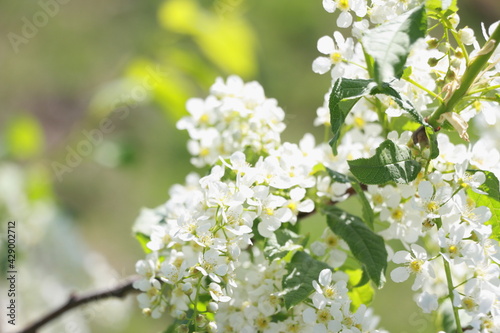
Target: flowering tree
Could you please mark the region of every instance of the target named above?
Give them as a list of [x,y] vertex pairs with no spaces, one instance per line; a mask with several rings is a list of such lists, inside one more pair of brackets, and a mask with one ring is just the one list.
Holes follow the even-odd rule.
[[[147,254],[135,267],[141,278],[133,286],[143,292],[137,297],[144,313],[157,319],[166,312],[176,319],[171,328],[183,332],[384,332],[377,328],[378,320],[369,306],[375,287],[382,288],[387,275],[396,283],[412,278],[415,300],[423,312],[454,319],[441,321],[445,332],[500,332],[500,250],[499,135],[498,118],[500,54],[494,50],[500,40],[500,25],[482,28],[486,41],[481,47],[472,29],[460,26],[456,1],[448,0],[322,0],[326,12],[341,11],[336,24],[345,31],[318,39],[318,49],[323,55],[313,61],[313,72],[332,75],[332,84],[314,123],[325,126],[330,141],[317,144],[309,133],[297,144],[281,141],[280,134],[285,130],[284,113],[275,99],[267,98],[258,82],[245,83],[238,77],[218,78],[205,99],[195,98],[187,102],[188,116],[179,121],[176,127],[189,133],[188,147],[195,167],[210,167],[207,175],[189,174],[184,185],[172,186],[169,200],[158,208],[143,210],[133,229]],[[311,241],[308,236],[306,216],[320,213],[327,220],[321,238]],[[359,213],[345,211],[336,205],[350,198],[359,198]],[[396,239],[405,250],[394,251],[387,241]],[[479,136],[467,133],[469,122],[478,130]],[[397,264],[396,268],[386,273],[388,262]]]

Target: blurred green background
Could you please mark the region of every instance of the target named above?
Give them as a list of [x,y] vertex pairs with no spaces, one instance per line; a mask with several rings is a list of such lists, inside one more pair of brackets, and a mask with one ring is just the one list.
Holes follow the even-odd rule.
[[[320,1],[248,0],[93,1],[47,0],[38,2],[18,1],[1,3],[0,28],[2,35],[0,50],[1,73],[0,152],[1,163],[14,163],[28,178],[26,189],[32,202],[49,197],[92,250],[102,253],[121,276],[133,275],[135,262],[143,257],[140,247],[132,237],[131,226],[142,207],[155,207],[166,201],[169,186],[182,181],[191,169],[186,148],[187,134],[176,130],[175,121],[185,114],[184,103],[188,97],[204,97],[216,77],[237,74],[247,80],[257,80],[263,85],[267,96],[277,98],[280,106],[286,111],[288,127],[283,140],[296,141],[307,131],[322,139],[323,130],[312,125],[316,109],[321,103],[330,83],[329,75],[320,76],[312,72],[311,63],[317,55],[316,40],[333,32],[336,16],[325,12]],[[382,316],[382,326],[393,332],[433,332],[431,320],[417,311],[406,285],[389,284],[375,298],[375,311]],[[480,32],[480,21],[490,24],[500,17],[500,3],[496,0],[460,0],[462,26],[467,25]],[[165,327],[164,319],[154,320],[142,317],[137,306],[133,304],[130,320],[121,332],[155,332]],[[64,170],[72,151],[86,148],[91,151],[73,166]],[[112,332],[111,327],[104,328],[94,321],[92,332]],[[81,143],[95,139],[89,147]]]

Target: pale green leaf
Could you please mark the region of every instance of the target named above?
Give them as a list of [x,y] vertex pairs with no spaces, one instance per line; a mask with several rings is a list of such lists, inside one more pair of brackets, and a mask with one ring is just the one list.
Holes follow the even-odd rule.
[[404,66],[413,44],[419,39],[425,37],[427,28],[427,18],[424,6],[420,6],[368,31],[363,36],[361,41],[365,51],[374,61],[374,79],[379,85],[395,78],[400,78],[403,72]]

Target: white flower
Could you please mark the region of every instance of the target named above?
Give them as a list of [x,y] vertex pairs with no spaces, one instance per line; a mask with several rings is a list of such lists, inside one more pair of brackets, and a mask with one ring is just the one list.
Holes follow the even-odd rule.
[[426,218],[431,219],[438,218],[445,214],[449,213],[451,208],[450,200],[452,193],[452,189],[449,185],[445,184],[437,185],[436,190],[433,185],[430,181],[421,181],[418,186],[419,202],[413,197],[413,201],[416,208],[420,210],[424,213]]
[[353,11],[359,17],[364,17],[367,12],[367,5],[365,0],[323,0],[323,6],[326,11],[332,13],[338,8],[341,12],[337,20],[337,25],[342,28],[348,28],[352,23],[353,19],[350,11]]
[[333,34],[334,39],[328,36],[324,36],[319,39],[317,45],[318,50],[329,57],[319,57],[314,60],[312,67],[315,73],[323,74],[329,71],[333,64],[332,77],[335,79],[343,75],[343,70],[345,67],[344,61],[351,58],[354,51],[354,44],[352,38],[345,39],[341,33],[336,30]]
[[477,188],[482,185],[486,181],[486,177],[484,173],[479,171],[471,174],[467,172],[467,168],[470,161],[466,160],[462,163],[458,163],[454,166],[456,171],[454,177],[456,182],[461,186],[465,188],[471,188],[475,192],[481,194],[485,194],[487,193]]
[[348,291],[347,287],[347,283],[345,280],[341,280],[333,284],[333,272],[329,269],[325,269],[320,272],[318,283],[315,279],[312,283],[314,288],[316,292],[313,296],[313,303],[317,309],[321,309],[328,305],[332,304],[334,302],[341,302],[346,300]]
[[459,263],[458,259],[462,256],[461,252],[463,247],[463,239],[469,237],[471,233],[466,233],[466,229],[464,224],[458,224],[456,223],[451,226],[447,235],[446,236],[444,228],[441,228],[438,232],[438,243],[442,250],[442,254],[445,259],[449,261],[456,259],[455,263]]
[[214,281],[218,283],[222,281],[220,277],[225,275],[228,271],[228,266],[226,262],[225,257],[221,255],[219,251],[214,249],[210,249],[200,256],[199,263],[195,268],[201,272],[204,276],[208,276]]
[[416,244],[411,244],[411,253],[405,250],[396,252],[392,258],[392,261],[397,264],[405,264],[405,266],[395,268],[391,273],[391,277],[394,282],[403,282],[407,280],[411,274],[416,274],[415,281],[411,289],[415,290],[420,289],[424,280],[427,276],[434,277],[434,273],[431,266],[427,260],[427,253],[422,247]]
[[437,309],[438,307],[438,299],[437,295],[430,294],[427,292],[424,292],[420,293],[417,299],[417,303],[424,313],[431,313]]
[[[135,265],[136,271],[142,278],[138,280],[133,283],[133,287],[142,291],[147,291],[153,286],[158,287],[159,283],[156,279],[156,261],[153,257],[148,259],[143,260],[139,260]],[[159,289],[161,288],[156,288]]]
[[286,207],[290,210],[293,215],[289,222],[294,223],[297,221],[297,216],[299,212],[308,213],[312,212],[314,209],[314,203],[311,199],[307,199],[303,200],[306,194],[306,190],[303,188],[297,187],[290,190],[290,199],[285,203]]
[[252,205],[257,206],[258,214],[262,221],[258,225],[258,232],[264,237],[270,237],[274,231],[278,229],[281,225],[281,223],[290,221],[293,215],[290,210],[282,206],[286,203],[286,199],[280,196],[269,194],[269,187],[263,186],[257,186],[255,189],[255,196],[248,202]]
[[212,282],[209,286],[209,292],[212,298],[215,302],[229,302],[232,298],[228,296],[223,293],[221,288],[219,284]]

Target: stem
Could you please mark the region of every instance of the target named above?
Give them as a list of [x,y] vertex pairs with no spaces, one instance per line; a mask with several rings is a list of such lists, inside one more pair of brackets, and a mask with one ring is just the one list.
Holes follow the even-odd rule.
[[132,292],[138,292],[138,290],[133,288],[133,282],[137,281],[140,278],[137,276],[132,276],[132,277],[112,288],[97,291],[81,295],[71,294],[65,304],[64,304],[50,312],[46,315],[17,333],[36,333],[41,327],[55,319],[66,312],[81,305],[92,302],[111,297],[116,297],[121,298]]
[[438,109],[434,111],[427,121],[435,130],[440,126],[440,122],[438,120],[442,114],[452,111],[457,104],[466,94],[475,81],[477,77],[490,58],[500,41],[500,24],[495,30],[485,45],[489,45],[493,44],[493,46],[489,52],[482,54],[473,59],[462,76],[459,88],[452,94],[448,101],[440,105]]
[[386,137],[389,132],[390,132],[390,128],[386,113],[385,112],[383,105],[379,98],[375,97],[375,100],[376,112],[378,116],[379,122],[382,127],[384,137]]
[[457,333],[463,333],[463,332],[459,316],[458,310],[453,303],[454,303],[454,297],[453,288],[454,290],[453,284],[450,267],[448,261],[443,257],[444,266],[445,270],[448,288],[449,294],[448,298],[449,297],[452,304],[455,321],[457,328]]
[[483,88],[471,91],[470,90],[470,94],[472,94],[486,92],[500,88],[500,85],[496,85],[494,86],[490,86]]
[[203,276],[200,272],[199,275],[200,273],[200,278],[199,278],[196,290],[196,293],[194,307],[194,311],[193,315],[192,320],[195,330],[197,330],[197,317],[199,312],[198,309],[198,304],[200,292],[201,282],[203,278]]
[[443,102],[443,100],[439,95],[428,89],[412,79],[408,77],[403,77],[404,80],[410,83],[416,87],[424,91],[434,98],[440,100],[438,101]]

